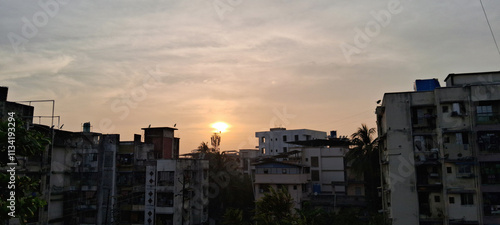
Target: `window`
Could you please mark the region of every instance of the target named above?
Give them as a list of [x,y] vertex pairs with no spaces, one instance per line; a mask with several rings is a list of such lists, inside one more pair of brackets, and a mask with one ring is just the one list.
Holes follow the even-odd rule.
[[440,202],[440,196],[434,196],[434,200],[436,203]]
[[157,196],[157,206],[162,207],[172,207],[173,205],[173,201],[174,197],[173,193],[158,193]]
[[360,196],[362,195],[362,191],[361,187],[355,187],[355,195]]
[[294,135],[294,139],[295,141],[299,141],[299,135]]
[[287,147],[283,147],[283,152],[286,153],[287,153]]
[[317,170],[311,170],[311,180],[314,181],[319,181],[319,171]]
[[264,174],[268,174],[269,173],[269,169],[264,169],[263,172],[264,170]]
[[282,174],[287,174],[287,169],[282,169]]
[[262,154],[266,154],[265,148],[262,148],[261,150]]
[[448,106],[442,106],[442,109],[443,113],[447,113],[448,111]]
[[486,105],[484,106],[477,106],[477,111],[478,115],[492,115],[492,106],[490,105]]
[[455,198],[453,197],[449,197],[449,202],[450,204],[454,204],[455,202]]
[[287,140],[287,136],[285,134],[283,137],[283,142],[286,142]]
[[461,205],[473,205],[474,203],[473,198],[473,194],[469,193],[463,193],[465,194],[461,194]]
[[90,153],[89,156],[89,160],[92,161],[97,161],[98,154],[96,153]]
[[173,186],[174,184],[174,171],[159,171],[158,174],[158,180],[159,186]]
[[266,138],[264,137],[261,138],[263,144],[264,143],[265,143]]
[[456,133],[456,144],[469,144],[468,135],[468,133],[464,133],[466,132],[462,133]]
[[459,116],[464,114],[465,112],[465,106],[461,103],[453,103],[452,106],[452,112],[451,116]]
[[319,166],[319,162],[318,157],[311,157],[311,167],[317,167]]
[[470,177],[468,176],[472,175],[472,166],[470,165],[458,165],[458,169],[457,176],[460,177]]
[[447,173],[452,173],[452,167],[446,167],[447,171]]
[[477,122],[480,123],[486,123],[491,122],[493,114],[493,112],[492,105],[485,105],[483,106],[478,106],[476,107],[477,111]]

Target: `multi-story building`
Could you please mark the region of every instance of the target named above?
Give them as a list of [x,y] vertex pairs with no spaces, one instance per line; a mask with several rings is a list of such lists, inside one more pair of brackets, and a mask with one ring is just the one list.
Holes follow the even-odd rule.
[[385,93],[381,106],[376,108],[381,164],[381,191],[383,199],[383,212],[393,225],[406,224],[500,224],[500,116],[500,72],[485,72],[479,73],[449,74],[445,81],[447,86],[441,88],[436,79],[426,80],[417,80],[415,90],[411,92]]
[[168,159],[156,160],[156,165],[146,167],[146,180],[145,191],[146,201],[144,210],[145,216],[144,224],[168,225],[181,224],[202,224],[208,221],[208,168],[209,165],[208,160],[192,159],[184,158],[182,159]]
[[[61,131],[60,126],[36,124],[32,124],[34,107],[7,101],[7,87],[0,87],[0,120],[6,120],[9,112],[13,112],[27,123],[29,128],[40,132],[51,140],[44,153],[30,158],[17,155],[16,174],[40,181],[40,198],[47,202],[47,206],[38,210],[35,217],[27,220],[28,224],[78,224],[82,225],[93,224],[155,224],[159,225],[186,224],[201,224],[208,221],[208,160],[196,159],[179,159],[179,138],[174,135],[176,128],[166,127],[152,127],[144,128],[144,142],[141,142],[141,135],[134,135],[134,140],[121,142],[118,134],[104,134],[92,132],[90,123],[84,123],[82,132]],[[20,224],[19,219],[10,219],[9,224]]]
[[270,131],[256,132],[256,136],[259,140],[259,144],[258,147],[262,155],[269,156],[277,155],[288,152],[289,148],[295,146],[295,145],[288,143],[295,141],[305,141],[317,139],[326,139],[326,132],[304,129],[290,130],[286,130],[286,128],[271,128]]
[[145,134],[144,138],[145,142],[141,142],[141,136],[136,134],[133,141],[121,142],[117,157],[117,174],[118,203],[114,215],[121,224],[151,224],[162,225],[185,224],[202,224],[208,220],[208,160],[185,158],[178,158],[178,151],[179,139],[173,135],[176,128],[164,127],[156,127],[152,128],[143,128]]
[[[105,224],[113,222],[112,214],[115,201],[112,197],[116,194],[115,185],[115,157],[120,136],[116,134],[105,135],[88,131],[74,132],[53,129],[47,125],[33,124],[33,129],[49,136],[53,134],[53,140],[44,153],[36,157],[17,157],[18,163],[16,169],[21,176],[25,175],[34,180],[39,180],[41,197],[48,203],[44,209],[39,209],[36,217],[27,221],[31,223],[46,224]],[[11,221],[11,224],[16,224],[16,221]]]
[[301,203],[308,194],[309,172],[309,168],[299,164],[274,161],[276,162],[263,162],[255,164],[254,196],[256,200],[258,200],[263,197],[265,193],[269,192],[271,187],[276,190],[283,188],[287,189],[294,200],[294,208],[301,208]]
[[239,157],[240,159],[239,163],[240,163],[239,167],[243,174],[251,176],[254,172],[255,168],[252,165],[254,161],[259,155],[259,150],[257,149],[239,149]]
[[[364,199],[364,182],[356,176],[349,174],[349,170],[345,162],[345,155],[349,149],[349,140],[345,138],[336,138],[336,131],[332,131],[331,136],[327,139],[312,139],[312,138],[296,141],[292,140],[285,143],[289,146],[288,151],[274,155],[262,156],[258,158],[259,162],[255,163],[255,176],[254,183],[255,199],[259,199],[270,187],[275,188],[286,187],[295,201],[296,207],[300,207],[301,203],[307,201],[316,207],[322,207],[329,210],[334,210],[344,207],[352,207],[350,206],[363,207],[366,205]],[[261,142],[262,136],[256,135]],[[326,135],[327,132],[321,132]]]

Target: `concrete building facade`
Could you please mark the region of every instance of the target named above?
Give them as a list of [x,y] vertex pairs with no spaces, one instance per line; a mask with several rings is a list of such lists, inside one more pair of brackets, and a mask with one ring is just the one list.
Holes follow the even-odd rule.
[[500,129],[500,72],[487,72],[483,73],[450,74],[445,80],[447,86],[442,88],[437,85],[428,88],[420,86],[413,92],[385,93],[381,106],[376,108],[380,152],[382,180],[381,192],[383,200],[383,212],[392,224],[500,224],[500,168],[500,148],[498,136]]
[[317,139],[326,139],[326,132],[304,129],[290,130],[286,130],[286,128],[271,128],[270,131],[256,132],[256,136],[259,140],[259,144],[258,147],[260,151],[261,155],[272,156],[277,155],[288,152],[290,147],[294,147],[295,145],[288,143],[295,141],[305,141]]
[[[326,140],[326,132],[318,132],[316,138],[312,138],[294,139],[286,142],[287,150],[276,154],[262,155],[256,159],[257,163],[255,163],[254,185],[255,199],[258,200],[270,188],[275,188],[285,187],[291,194],[294,199],[296,208],[299,208],[303,202],[308,201],[313,207],[321,207],[327,210],[335,211],[343,207],[363,207],[366,205],[364,199],[364,182],[348,172],[349,168],[345,162],[345,155],[349,149],[349,140],[345,138],[336,138],[336,131],[332,131],[332,135]],[[265,146],[266,140],[273,136],[273,141],[277,141],[277,137],[287,136],[291,135],[282,132],[286,130],[279,130],[280,132],[272,135],[259,132],[255,133],[259,140],[259,147]],[[291,132],[294,136],[297,132],[302,132],[306,129]]]

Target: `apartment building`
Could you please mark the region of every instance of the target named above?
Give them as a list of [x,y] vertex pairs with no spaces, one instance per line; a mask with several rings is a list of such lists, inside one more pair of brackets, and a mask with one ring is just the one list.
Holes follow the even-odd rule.
[[136,134],[133,141],[121,142],[117,157],[117,174],[118,202],[114,216],[120,224],[151,224],[162,225],[185,224],[201,224],[208,221],[208,160],[185,158],[178,158],[178,152],[179,138],[175,137],[174,132],[177,128],[163,127],[143,128],[145,142],[141,142],[141,136]]
[[326,139],[326,132],[306,129],[289,130],[279,127],[281,128],[271,128],[270,131],[256,132],[256,136],[259,140],[259,144],[258,147],[260,151],[261,155],[270,156],[279,155],[280,153],[284,153],[288,152],[289,148],[295,145],[288,143],[294,141],[305,141],[317,139]]
[[241,170],[243,174],[247,175],[252,176],[255,170],[255,167],[253,166],[252,165],[255,160],[259,155],[259,150],[257,149],[239,149],[239,159],[240,157],[239,164],[239,169]]
[[381,192],[383,200],[383,212],[392,224],[500,224],[500,72],[481,72],[477,73],[450,74],[445,78],[446,86],[441,88],[437,79],[417,80],[415,90],[411,92],[385,93],[381,106],[376,108],[381,164]]
[[[296,207],[300,208],[301,204],[306,201],[310,202],[312,206],[319,207],[329,210],[337,210],[343,207],[362,207],[367,206],[364,197],[364,181],[356,176],[350,174],[349,169],[344,157],[349,149],[349,140],[346,138],[337,138],[335,131],[332,131],[330,137],[321,139],[306,138],[296,141],[287,141],[288,151],[279,153],[275,155],[263,155],[256,159],[255,168],[255,180],[254,185],[255,195],[255,199],[258,199],[271,188],[279,188],[284,187],[288,189],[294,199]],[[260,142],[262,139],[262,135],[256,134]],[[326,132],[320,132],[323,134],[326,136]]]
[[281,162],[275,161],[277,162],[263,162],[255,164],[255,170],[254,193],[255,199],[258,200],[263,197],[265,193],[269,192],[271,188],[277,190],[283,188],[287,189],[294,200],[294,208],[301,208],[301,203],[308,194],[308,186],[310,173],[309,172],[309,168],[302,165],[291,163]]

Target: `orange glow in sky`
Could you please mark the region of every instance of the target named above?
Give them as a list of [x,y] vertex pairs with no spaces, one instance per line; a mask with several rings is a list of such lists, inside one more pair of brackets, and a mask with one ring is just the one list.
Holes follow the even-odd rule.
[[230,126],[226,123],[222,122],[216,122],[211,125],[212,128],[215,128],[214,132],[226,132],[228,127]]

